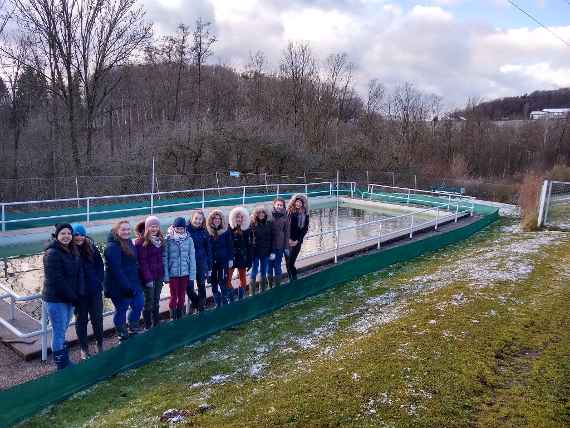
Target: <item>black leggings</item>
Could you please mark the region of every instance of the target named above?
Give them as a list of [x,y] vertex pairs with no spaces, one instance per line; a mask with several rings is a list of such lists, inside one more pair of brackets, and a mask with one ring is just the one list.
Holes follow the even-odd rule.
[[299,254],[301,250],[302,244],[303,243],[299,243],[295,246],[290,248],[289,256],[286,258],[286,262],[288,274],[290,279],[295,280],[297,279],[297,270],[295,266],[296,261]]
[[103,345],[103,301],[101,293],[94,293],[96,294],[85,296],[81,296],[78,304],[76,308],[76,333],[80,343],[82,350],[88,350],[88,341],[87,328],[88,320],[90,320],[92,325],[94,336],[98,345]]

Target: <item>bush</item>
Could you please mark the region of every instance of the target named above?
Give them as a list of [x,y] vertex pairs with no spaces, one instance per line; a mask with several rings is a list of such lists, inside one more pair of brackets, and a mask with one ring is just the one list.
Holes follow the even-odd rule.
[[538,229],[538,209],[541,186],[543,182],[543,177],[532,174],[526,174],[521,185],[520,184],[519,203],[521,210],[521,216],[522,218],[521,225],[524,231],[533,231]]
[[549,179],[557,181],[566,181],[566,182],[570,181],[570,166],[557,164],[559,165],[556,165],[549,171],[546,174]]

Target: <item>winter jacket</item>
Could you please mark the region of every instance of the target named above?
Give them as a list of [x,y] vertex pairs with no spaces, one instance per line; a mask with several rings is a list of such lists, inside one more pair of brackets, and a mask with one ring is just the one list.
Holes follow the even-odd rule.
[[67,251],[63,245],[54,239],[47,244],[43,258],[44,272],[44,282],[42,292],[42,298],[45,302],[74,304],[78,304],[78,291],[83,285],[83,272],[79,256]]
[[151,243],[145,246],[144,243],[144,238],[138,238],[135,242],[135,246],[137,250],[137,254],[139,269],[139,274],[143,284],[147,284],[156,281],[162,281],[164,277],[164,269],[163,258],[164,246],[158,247]]
[[91,238],[87,237],[83,245],[87,245],[91,246],[92,254],[92,259],[90,259],[81,253],[81,259],[84,277],[84,287],[80,287],[79,294],[82,296],[92,296],[101,293],[103,288],[104,274],[104,263],[100,252]]
[[192,281],[196,280],[196,268],[195,247],[192,239],[187,232],[185,240],[177,240],[172,236],[168,236],[166,240],[163,256],[164,270],[164,281],[169,282],[170,278],[179,277],[184,277],[188,276]]
[[[214,210],[207,216],[207,229],[210,236],[210,240],[212,251],[212,259],[213,263],[218,263],[226,266],[231,259],[233,262],[233,241],[223,213],[221,210]],[[221,226],[217,229],[213,227],[212,220],[215,214],[221,215],[222,221]]]
[[128,299],[142,291],[137,259],[136,248],[130,239],[127,241],[133,255],[128,255],[123,252],[119,239],[111,231],[107,240],[107,246],[104,252],[106,267],[104,283],[105,296],[114,299]]
[[[232,238],[234,267],[249,269],[252,264],[252,236],[250,226],[250,217],[248,211],[242,207],[237,207],[232,209],[229,215],[230,230]],[[236,217],[241,214],[243,220],[240,227],[237,226]]]
[[288,247],[289,233],[289,220],[285,209],[278,211],[273,208],[272,214],[271,227],[272,231],[271,250],[274,251],[279,250],[283,250]]
[[195,250],[196,268],[198,272],[205,273],[212,270],[212,253],[210,237],[205,227],[196,228],[189,223],[187,227],[187,230],[193,241]]
[[[267,210],[263,207],[256,207],[253,212],[252,217],[253,219],[251,228],[252,230],[253,252],[254,257],[267,257],[270,255],[272,248],[272,227]],[[261,211],[265,212],[265,218],[262,222],[258,220],[257,216]]]
[[[302,242],[304,238],[308,231],[310,217],[309,212],[309,203],[307,198],[302,194],[295,194],[291,199],[288,205],[288,211],[289,231],[290,239],[294,241]],[[297,199],[301,199],[304,203],[305,215],[305,219],[304,223],[302,227],[299,226],[299,213],[293,208],[294,204]]]

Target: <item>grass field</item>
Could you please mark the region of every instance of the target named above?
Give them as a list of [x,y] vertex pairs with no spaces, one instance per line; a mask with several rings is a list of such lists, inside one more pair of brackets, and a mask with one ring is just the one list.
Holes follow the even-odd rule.
[[292,426],[469,427],[474,426],[553,427],[570,426],[570,235],[560,232],[522,233],[515,224],[504,220],[466,242],[404,264],[366,276],[179,351],[159,361],[101,383],[23,424],[30,427],[97,426],[167,426],[176,422],[181,426]]

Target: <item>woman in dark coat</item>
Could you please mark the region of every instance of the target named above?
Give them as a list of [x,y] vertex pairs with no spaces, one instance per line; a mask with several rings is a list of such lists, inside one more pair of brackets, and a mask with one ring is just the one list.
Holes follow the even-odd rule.
[[207,229],[209,233],[212,252],[212,273],[210,281],[215,302],[218,308],[224,304],[228,304],[233,297],[233,293],[228,293],[227,283],[228,271],[233,265],[233,243],[231,235],[226,222],[224,214],[221,210],[215,209],[207,216]]
[[80,343],[81,351],[81,358],[86,359],[90,356],[87,331],[87,325],[89,320],[91,320],[94,336],[96,340],[98,352],[102,352],[103,348],[103,299],[102,292],[103,288],[102,284],[104,279],[104,264],[100,253],[93,241],[87,236],[87,232],[84,226],[80,224],[73,224],[73,242],[78,250],[81,260],[84,277],[84,286],[79,291],[79,300],[76,309],[76,333]]
[[[109,234],[104,255],[107,267],[104,282],[105,296],[111,299],[115,307],[114,324],[120,340],[126,340],[129,336],[129,332],[134,335],[140,331],[140,317],[144,302],[137,260],[136,249],[130,238],[131,228],[128,221],[120,221],[114,226]],[[128,325],[127,330],[127,312],[129,308]]]
[[47,246],[43,257],[44,273],[44,282],[42,292],[42,298],[46,305],[48,315],[52,328],[52,354],[58,370],[66,368],[70,363],[68,349],[65,339],[67,329],[74,311],[74,306],[79,303],[78,290],[83,287],[83,275],[80,258],[73,242],[73,230],[71,224],[57,224],[51,240]]
[[[200,210],[193,212],[190,220],[187,225],[187,230],[194,243],[196,264],[196,280],[198,291],[198,311],[203,311],[206,303],[206,288],[205,286],[206,278],[210,277],[212,269],[212,251],[210,237],[206,228],[206,219],[204,213]],[[189,286],[188,297],[190,298],[194,291],[194,284],[191,282]]]
[[309,205],[307,197],[302,194],[296,194],[291,199],[288,205],[289,233],[289,254],[286,258],[288,275],[291,281],[297,280],[297,270],[295,266],[296,260],[301,250],[301,248],[304,238],[308,231],[310,218],[309,213]]
[[251,268],[252,260],[252,236],[250,228],[250,217],[248,211],[243,207],[237,207],[232,209],[229,215],[229,220],[230,228],[233,244],[233,257],[234,261],[233,266],[228,273],[228,281],[227,288],[233,293],[232,277],[235,269],[237,268],[240,282],[240,286],[238,290],[238,297],[241,301],[245,296],[247,283],[246,276],[246,271]]
[[272,228],[267,209],[262,206],[258,206],[253,210],[252,217],[252,223],[251,227],[252,231],[252,267],[250,275],[252,294],[255,294],[257,274],[260,273],[260,285],[261,291],[265,290],[268,284],[267,279],[272,240]]

